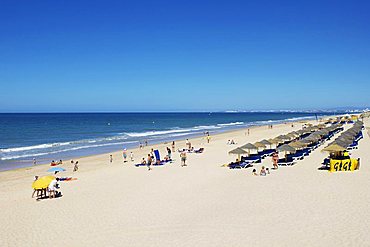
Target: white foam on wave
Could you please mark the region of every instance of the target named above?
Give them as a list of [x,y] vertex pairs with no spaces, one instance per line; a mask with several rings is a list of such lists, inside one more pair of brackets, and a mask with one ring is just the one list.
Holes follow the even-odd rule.
[[139,132],[133,132],[123,133],[126,135],[132,137],[138,137],[157,136],[166,135],[176,133],[182,133],[189,132],[191,133],[187,133],[190,134],[195,131],[213,129],[217,129],[221,128],[221,126],[210,125],[206,126],[196,126],[192,128],[178,128],[178,127],[168,130],[153,131]]
[[94,148],[108,146],[119,145],[135,143],[139,142],[137,141],[129,141],[127,142],[107,143],[103,144],[89,145],[76,147],[47,152],[31,154],[24,154],[8,156],[1,157],[0,160],[9,160],[22,158],[31,157],[35,157],[53,154],[64,152],[80,150],[81,149]]
[[6,153],[15,152],[28,151],[36,149],[43,149],[55,147],[68,145],[71,143],[67,142],[62,142],[64,143],[58,143],[42,144],[30,146],[19,147],[13,148],[0,149],[0,153]]
[[246,124],[243,122],[231,122],[231,123],[217,124],[219,126],[226,126],[224,127],[229,126],[234,126]]

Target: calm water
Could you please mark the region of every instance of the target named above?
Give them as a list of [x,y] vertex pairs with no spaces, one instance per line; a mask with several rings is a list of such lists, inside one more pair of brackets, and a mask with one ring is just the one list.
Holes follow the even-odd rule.
[[315,113],[59,113],[57,114],[0,114],[0,170],[17,168],[31,165],[34,157],[39,163],[85,155],[95,154],[119,150],[123,148],[137,147],[139,143],[148,140],[149,144],[172,140],[182,139],[192,136],[201,135],[206,131],[213,133],[254,125],[259,125],[299,119],[315,119]]

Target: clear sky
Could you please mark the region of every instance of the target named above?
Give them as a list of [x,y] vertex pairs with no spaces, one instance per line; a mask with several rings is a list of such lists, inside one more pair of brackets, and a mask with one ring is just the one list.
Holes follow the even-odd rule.
[[189,1],[107,1],[27,1],[1,0],[0,8],[0,112],[108,111],[206,111],[223,110],[306,109],[351,106],[370,106],[370,1],[262,1]]

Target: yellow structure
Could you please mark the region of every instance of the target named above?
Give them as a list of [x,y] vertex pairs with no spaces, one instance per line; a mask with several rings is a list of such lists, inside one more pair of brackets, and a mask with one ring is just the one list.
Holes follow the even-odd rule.
[[349,159],[338,160],[334,159],[330,159],[330,167],[329,171],[331,172],[344,171],[353,171],[359,169],[359,162],[357,159],[353,159],[347,158]]
[[33,182],[32,187],[32,188],[36,190],[39,189],[46,189],[49,185],[55,178],[54,176],[44,176]]

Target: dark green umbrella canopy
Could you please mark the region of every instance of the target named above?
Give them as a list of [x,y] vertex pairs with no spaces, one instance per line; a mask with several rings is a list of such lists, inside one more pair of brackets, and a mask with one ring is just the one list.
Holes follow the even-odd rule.
[[248,143],[244,145],[239,148],[246,149],[250,149],[248,150],[253,149],[258,149],[256,146],[251,143]]
[[277,148],[278,151],[291,152],[296,152],[296,149],[292,147],[287,144],[285,144]]

